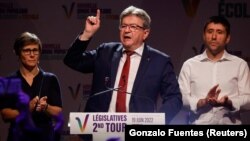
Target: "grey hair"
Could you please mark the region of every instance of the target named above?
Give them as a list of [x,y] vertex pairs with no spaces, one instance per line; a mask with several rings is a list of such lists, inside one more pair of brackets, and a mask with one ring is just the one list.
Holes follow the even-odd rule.
[[127,16],[134,15],[138,17],[144,21],[143,26],[143,28],[148,29],[150,29],[151,19],[147,12],[144,10],[140,8],[134,6],[130,6],[128,7],[122,11],[122,13],[120,15],[120,26],[122,23],[123,18]]

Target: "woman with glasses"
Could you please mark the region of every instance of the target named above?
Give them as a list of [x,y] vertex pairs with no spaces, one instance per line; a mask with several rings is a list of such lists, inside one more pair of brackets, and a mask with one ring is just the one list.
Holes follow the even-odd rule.
[[42,70],[39,65],[39,61],[42,51],[42,45],[40,40],[34,33],[24,32],[17,38],[14,44],[14,53],[18,56],[19,60],[19,69],[14,73],[9,76],[9,78],[20,78],[22,83],[22,88],[23,92],[27,94],[30,98],[29,105],[29,113],[31,117],[36,128],[36,130],[30,129],[26,127],[25,122],[17,123],[15,118],[19,115],[18,106],[14,101],[9,101],[5,108],[0,111],[4,120],[11,122],[9,130],[8,141],[54,141],[54,121],[60,121],[59,124],[62,124],[62,103],[60,87],[57,77],[55,74]]
[[[89,16],[85,22],[85,27],[81,34],[77,37],[68,51],[64,59],[64,63],[71,68],[82,73],[93,73],[92,91],[85,108],[86,112],[158,112],[166,113],[166,124],[169,124],[182,107],[182,101],[178,83],[170,57],[166,54],[149,46],[146,41],[150,33],[150,28],[151,18],[145,10],[133,6],[129,6],[121,12],[120,17],[119,32],[120,42],[116,42],[104,43],[95,49],[90,51],[86,50],[88,45],[99,28],[100,26],[100,10],[97,10],[96,16]],[[161,107],[157,107],[157,99],[160,95],[163,102]]]

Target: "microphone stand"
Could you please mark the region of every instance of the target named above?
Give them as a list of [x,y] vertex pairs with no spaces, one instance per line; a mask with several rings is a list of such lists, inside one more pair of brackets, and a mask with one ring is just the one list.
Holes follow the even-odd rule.
[[[90,96],[88,97],[91,98],[102,94],[112,91],[120,91],[118,90],[122,87],[116,88],[111,88],[107,87],[106,86],[107,90],[101,91]],[[126,91],[126,93],[127,93],[127,92]]]
[[[104,82],[106,89],[106,90],[101,91],[89,96],[88,97],[87,99],[91,99],[92,98],[106,93],[112,91],[118,91],[123,92],[127,94],[131,95],[131,98],[136,99],[136,98],[140,98],[144,99],[152,104],[153,104],[153,106],[154,110],[152,111],[156,112],[157,111],[157,107],[155,103],[152,99],[149,98],[151,97],[137,95],[133,95],[132,93],[120,90],[121,87],[122,89],[122,86],[121,86],[117,88],[111,88],[107,86],[108,83],[110,78],[109,77],[105,77],[105,84]],[[83,99],[80,104],[78,108],[78,112],[79,112],[82,105],[82,101],[85,100],[85,99]]]

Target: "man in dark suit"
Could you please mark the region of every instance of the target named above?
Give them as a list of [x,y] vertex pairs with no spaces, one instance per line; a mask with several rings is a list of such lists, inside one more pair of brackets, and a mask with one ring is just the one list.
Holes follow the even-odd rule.
[[[94,50],[90,51],[85,51],[88,45],[95,32],[100,28],[100,10],[97,10],[96,16],[89,16],[86,21],[84,30],[75,40],[71,47],[68,51],[64,59],[64,63],[71,68],[83,73],[93,73],[93,81],[90,98],[88,100],[85,109],[86,112],[117,112],[117,98],[125,92],[125,110],[122,112],[162,112],[166,113],[166,124],[170,123],[170,122],[182,107],[182,100],[179,87],[170,57],[164,53],[152,48],[148,45],[145,42],[150,32],[150,24],[151,20],[148,14],[142,9],[133,6],[129,6],[120,14],[120,23],[119,27],[120,31],[120,43],[116,42],[104,43]],[[133,52],[130,58],[130,66],[128,70],[127,78],[124,77],[123,68],[127,62],[125,61],[129,56],[124,52]],[[162,104],[160,108],[156,108],[158,95],[160,95],[162,99]],[[100,92],[105,92],[101,94],[97,94]],[[120,83],[124,80],[124,84]],[[112,92],[111,88],[114,88]]]

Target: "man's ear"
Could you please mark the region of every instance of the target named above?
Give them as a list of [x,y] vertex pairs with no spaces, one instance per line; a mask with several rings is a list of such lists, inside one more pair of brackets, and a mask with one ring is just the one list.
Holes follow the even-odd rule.
[[226,41],[226,43],[227,45],[230,41],[231,37],[232,36],[228,35]]
[[150,32],[150,29],[145,29],[144,32],[144,37],[143,37],[145,41],[148,37]]

